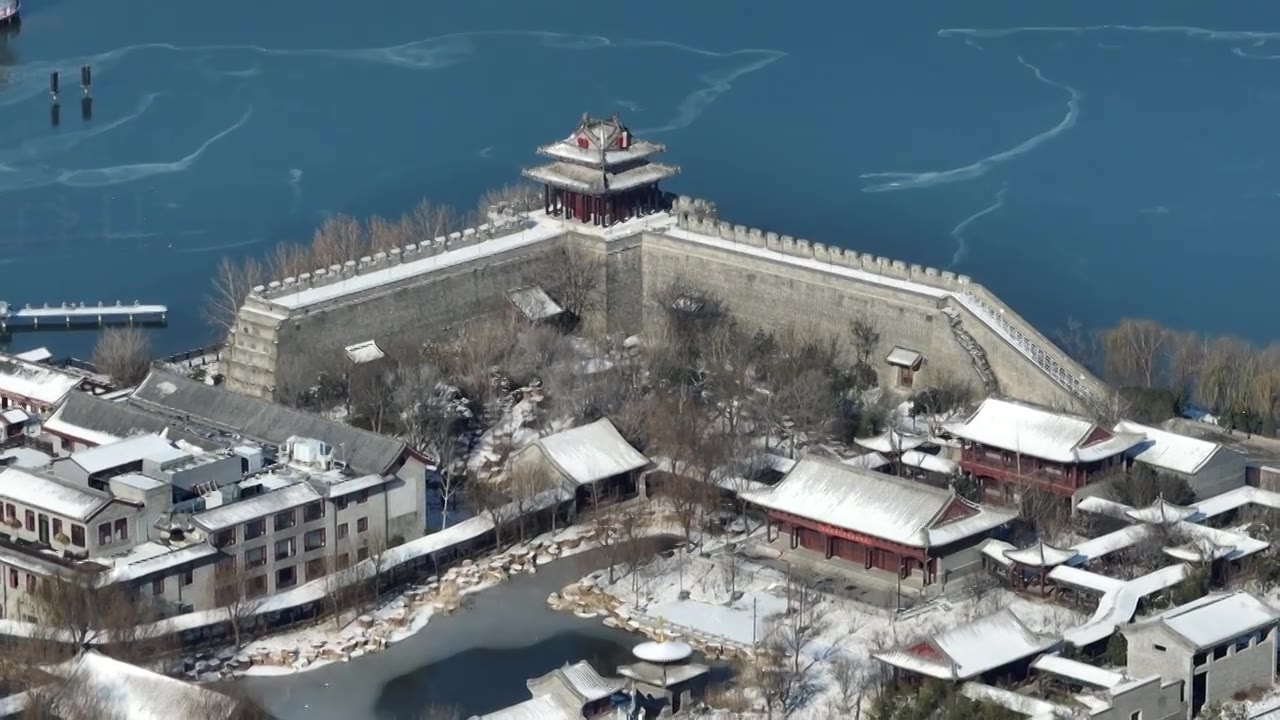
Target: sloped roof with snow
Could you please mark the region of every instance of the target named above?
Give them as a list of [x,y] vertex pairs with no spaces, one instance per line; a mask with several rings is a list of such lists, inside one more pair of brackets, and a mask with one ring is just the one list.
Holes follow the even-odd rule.
[[45,431],[94,445],[103,445],[142,433],[157,433],[167,429],[169,437],[174,440],[181,440],[206,450],[223,447],[209,439],[183,429],[181,423],[171,421],[161,416],[126,403],[107,400],[84,393],[71,393],[42,425]]
[[1128,434],[1113,434],[1085,418],[1024,404],[989,397],[965,422],[950,424],[946,429],[953,435],[977,443],[1059,463],[1092,462],[1116,455],[1141,442],[1141,436]]
[[902,453],[900,460],[903,465],[914,467],[930,472],[947,475],[956,473],[959,467],[957,463],[942,457],[913,450]]
[[[764,507],[851,531],[914,547],[923,547],[950,542],[981,532],[1009,521],[1013,515],[967,504],[970,516],[945,523],[940,522],[946,510],[956,503],[964,503],[952,491],[935,488],[916,482],[857,468],[813,455],[803,456],[780,483],[767,491],[750,494],[750,500]],[[954,538],[950,526],[955,526],[964,533]]]
[[1204,649],[1230,640],[1255,630],[1273,625],[1280,621],[1280,613],[1263,601],[1246,592],[1209,594],[1189,603],[1170,609],[1150,618],[1134,623],[1134,629],[1160,624],[1195,649]]
[[559,703],[549,696],[542,695],[485,715],[474,716],[471,720],[572,720],[581,714],[580,709],[576,716],[567,712]]
[[54,405],[78,386],[83,378],[49,366],[23,360],[11,355],[0,354],[0,392],[29,399],[45,405]]
[[1019,564],[1032,567],[1051,567],[1066,563],[1078,555],[1074,550],[1055,547],[1041,540],[1026,548],[1006,550],[1003,554],[1008,559]]
[[1179,522],[1191,517],[1196,514],[1196,509],[1172,504],[1160,497],[1145,507],[1126,511],[1126,516],[1135,521],[1151,524],[1169,524]]
[[66,687],[58,695],[70,698],[62,712],[66,720],[213,720],[232,717],[237,705],[233,699],[209,689],[189,684],[94,652],[89,651],[55,668],[53,673],[66,679]]
[[308,483],[302,482],[294,485],[261,494],[248,499],[240,500],[194,515],[191,520],[201,528],[213,532],[226,529],[255,519],[301,506],[321,499],[321,495]]
[[1026,627],[1010,609],[1006,608],[993,614],[933,636],[912,646],[874,654],[875,658],[890,665],[940,679],[958,680],[971,678],[1042,652],[1054,646],[1059,640],[1050,636],[1036,634]]
[[511,303],[530,321],[540,321],[556,316],[563,312],[563,308],[550,297],[541,286],[532,285],[508,291],[507,296]]
[[887,454],[897,453],[912,450],[926,443],[927,439],[922,437],[904,434],[892,428],[878,435],[865,438],[858,438],[853,441],[858,445],[872,451]]
[[343,446],[343,458],[351,468],[359,472],[385,474],[405,456],[408,447],[402,441],[256,398],[159,370],[153,370],[130,397],[129,403],[172,417],[175,421],[188,419],[229,433],[280,446],[293,436],[319,439],[335,447]]
[[1216,443],[1129,421],[1120,421],[1115,427],[1115,432],[1141,435],[1146,439],[1131,450],[1131,454],[1136,460],[1167,471],[1190,475],[1197,473],[1219,452],[1237,452]]
[[1031,667],[1037,670],[1073,680],[1083,684],[1103,688],[1113,688],[1125,682],[1126,678],[1123,674],[1061,656],[1057,654],[1048,654],[1040,657],[1031,663]]
[[385,354],[373,339],[347,346],[344,350],[349,361],[356,364],[361,364],[373,362],[384,358]]
[[611,695],[621,689],[625,683],[619,678],[604,678],[586,661],[580,661],[572,665],[567,665],[558,671],[576,692],[584,698],[585,702],[592,702]]
[[[1105,639],[1112,635],[1118,626],[1131,620],[1136,612],[1139,601],[1148,596],[1182,582],[1190,572],[1187,564],[1180,563],[1164,567],[1146,575],[1126,581],[1103,594],[1094,613],[1087,622],[1063,633],[1066,641],[1078,647],[1083,647]],[[1054,580],[1061,571],[1073,571],[1076,576],[1087,574],[1100,578],[1105,577],[1061,565],[1049,574]]]
[[579,485],[584,485],[642,468],[649,464],[650,460],[630,445],[606,417],[594,422],[541,438],[535,442],[550,462],[567,477]]
[[87,521],[112,502],[111,495],[90,488],[71,485],[50,477],[29,472],[16,467],[10,467],[0,470],[0,497],[34,508],[42,509],[56,515],[76,520]]

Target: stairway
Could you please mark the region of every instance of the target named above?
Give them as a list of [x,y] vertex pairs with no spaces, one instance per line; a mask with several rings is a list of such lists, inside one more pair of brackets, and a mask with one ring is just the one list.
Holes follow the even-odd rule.
[[948,318],[951,331],[956,340],[966,351],[970,355],[973,366],[983,384],[985,390],[988,395],[998,394],[998,383],[987,358],[985,351],[962,325],[959,310],[948,301],[942,306],[941,310]]

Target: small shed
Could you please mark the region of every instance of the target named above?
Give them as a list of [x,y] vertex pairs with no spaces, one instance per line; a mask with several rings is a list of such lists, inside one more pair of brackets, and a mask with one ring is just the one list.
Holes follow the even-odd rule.
[[542,288],[536,284],[512,290],[507,293],[508,299],[521,318],[531,323],[537,323],[546,322],[558,317],[564,312],[564,308],[553,300]]
[[638,474],[650,465],[650,460],[629,444],[606,417],[592,423],[543,437],[519,450],[511,461],[513,465],[538,461],[557,478],[561,486],[574,492],[580,508],[587,502],[597,506],[600,502],[636,494]]
[[900,346],[894,346],[884,360],[897,371],[896,386],[906,389],[913,388],[915,375],[921,368],[925,358],[920,352]]
[[385,353],[374,340],[369,340],[347,346],[344,351],[349,362],[355,365],[361,365],[375,362],[385,358]]

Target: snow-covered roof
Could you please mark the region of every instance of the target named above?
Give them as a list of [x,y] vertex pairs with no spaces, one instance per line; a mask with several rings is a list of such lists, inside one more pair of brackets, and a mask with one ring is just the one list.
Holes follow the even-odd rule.
[[188,453],[176,447],[170,440],[157,434],[148,434],[134,437],[72,453],[70,459],[87,473],[93,474],[145,459],[161,464],[188,457]]
[[550,462],[575,483],[584,485],[642,468],[649,464],[649,459],[633,448],[619,433],[606,417],[592,423],[553,434],[539,439],[535,442]]
[[874,654],[875,658],[890,665],[940,679],[958,680],[967,679],[1045,651],[1058,643],[1056,638],[1036,634],[1026,627],[1010,609],[1006,608],[993,614],[945,631],[911,646]]
[[0,392],[29,399],[45,405],[54,405],[79,385],[83,378],[49,366],[27,361],[14,356],[0,354]]
[[1004,541],[992,538],[986,540],[979,546],[983,555],[997,562],[1004,567],[1009,567],[1013,564],[1005,555],[1006,551],[1017,549],[1011,544]]
[[26,447],[19,446],[8,449],[0,453],[0,460],[12,459],[12,464],[18,467],[29,468],[38,468],[48,466],[52,460],[51,456],[41,451]]
[[153,541],[137,546],[121,557],[113,560],[113,569],[100,578],[103,584],[135,580],[159,573],[165,573],[177,567],[195,563],[218,554],[218,550],[208,543],[200,542],[177,548]]
[[235,501],[226,505],[194,515],[191,520],[201,528],[213,532],[230,528],[254,519],[301,506],[322,498],[310,484],[303,482],[281,489],[268,492],[248,499]]
[[1123,674],[1064,657],[1058,654],[1046,654],[1032,662],[1031,667],[1037,670],[1073,680],[1081,684],[1102,688],[1113,688],[1125,682],[1126,678]]
[[1162,625],[1195,649],[1203,649],[1228,641],[1255,630],[1273,625],[1280,621],[1280,613],[1263,601],[1246,592],[1208,595],[1186,604],[1168,610],[1134,624],[1135,629],[1157,624]]
[[593,168],[561,161],[525,170],[521,173],[534,181],[588,194],[603,194],[607,192],[617,192],[658,182],[679,175],[679,167],[652,162],[624,169],[616,168],[617,172],[607,169]]
[[156,433],[167,430],[171,439],[184,441],[205,449],[219,448],[219,444],[183,429],[183,425],[129,404],[77,392],[69,395],[43,424],[43,431],[91,445],[104,445],[142,433]]
[[1164,548],[1166,554],[1182,559],[1201,560],[1201,548],[1213,548],[1214,558],[1228,558],[1236,560],[1264,551],[1270,545],[1268,541],[1251,537],[1246,531],[1246,527],[1223,529],[1187,522],[1179,525],[1178,529],[1190,540],[1180,549],[1184,552],[1178,552],[1178,548]]
[[604,678],[586,661],[580,661],[576,664],[567,665],[558,671],[561,675],[580,696],[588,703],[607,697],[622,689],[624,682],[617,678]]
[[1144,524],[1128,526],[1107,534],[1078,543],[1072,547],[1084,562],[1090,561],[1131,546],[1150,536],[1153,528]]
[[65,707],[59,706],[59,716],[69,720],[213,720],[232,717],[237,704],[233,699],[209,689],[189,684],[88,650],[78,657],[52,669],[52,673],[66,679],[66,686],[57,693],[54,701],[57,706],[60,698],[65,698]]
[[10,408],[0,413],[0,417],[6,425],[10,426],[24,424],[30,420],[31,415],[21,408]]
[[[575,720],[575,715],[570,713],[549,695],[542,695],[485,715],[474,716],[471,720]],[[576,716],[581,715],[580,709]]]
[[510,301],[528,321],[539,321],[554,317],[562,313],[564,309],[548,295],[543,288],[537,285],[532,285],[508,291],[507,295]]
[[1126,511],[1127,517],[1135,521],[1151,524],[1169,524],[1183,521],[1197,513],[1194,508],[1181,506],[1170,503],[1160,497],[1145,507]]
[[977,682],[965,682],[961,688],[961,694],[970,700],[993,704],[1027,717],[1031,720],[1055,720],[1073,717],[1072,708],[1022,693]]
[[1052,567],[1066,563],[1078,556],[1074,550],[1058,548],[1040,540],[1029,547],[1004,551],[1004,556],[1008,559],[1019,564],[1032,567]]
[[1028,405],[989,397],[965,422],[948,424],[947,432],[970,441],[1059,463],[1093,462],[1121,453],[1142,441],[1141,435],[1113,434],[1085,418]]
[[687,643],[676,641],[666,642],[644,642],[634,647],[632,651],[633,655],[642,660],[658,663],[676,662],[687,659],[692,655],[692,649]]
[[1090,496],[1081,499],[1077,504],[1077,509],[1122,520],[1129,520],[1127,513],[1135,509],[1126,504],[1113,501],[1103,497],[1095,496]]
[[871,452],[852,457],[841,461],[844,465],[851,467],[869,470],[876,470],[890,464],[890,461],[878,452]]
[[903,465],[919,468],[926,471],[946,475],[955,474],[958,470],[958,464],[953,461],[936,455],[925,453],[915,450],[910,450],[903,453],[900,459]]
[[[1118,626],[1131,620],[1141,599],[1182,582],[1190,572],[1187,564],[1179,563],[1165,567],[1143,576],[1124,582],[1121,586],[1105,593],[1099,600],[1099,604],[1089,621],[1064,633],[1065,640],[1079,648],[1105,639],[1112,635]],[[1049,573],[1052,579],[1057,572],[1076,569],[1062,566]]]
[[[846,464],[812,455],[803,456],[780,483],[767,491],[750,494],[750,500],[764,507],[851,531],[914,547],[924,547],[951,542],[998,526],[1012,519],[1015,513],[998,511],[967,503],[950,491],[879,473],[851,467]],[[945,523],[942,517],[958,503],[964,506],[957,519]]]
[[885,432],[875,436],[855,439],[854,443],[871,451],[887,454],[893,454],[914,449],[926,443],[927,439],[923,437],[905,434],[891,428]]
[[1236,452],[1217,443],[1129,421],[1121,421],[1115,425],[1115,432],[1140,435],[1146,439],[1130,451],[1134,459],[1161,469],[1186,475],[1193,475],[1198,472],[1220,451]]
[[899,346],[894,346],[885,358],[886,362],[891,365],[908,368],[914,370],[918,369],[923,357],[919,352]]
[[16,467],[10,467],[0,471],[0,496],[19,504],[48,511],[53,514],[75,520],[87,521],[112,502],[112,498],[109,494],[88,488],[66,484],[54,478],[36,474]]
[[14,357],[28,362],[39,363],[46,361],[52,358],[52,354],[47,347],[42,346],[34,349],[14,354]]
[[1125,581],[1096,573],[1078,567],[1067,565],[1061,565],[1051,570],[1048,577],[1056,583],[1063,584],[1092,591],[1103,594],[1120,590],[1124,586]]
[[369,340],[347,346],[344,350],[349,361],[356,364],[361,364],[373,362],[384,358],[385,354],[374,340]]

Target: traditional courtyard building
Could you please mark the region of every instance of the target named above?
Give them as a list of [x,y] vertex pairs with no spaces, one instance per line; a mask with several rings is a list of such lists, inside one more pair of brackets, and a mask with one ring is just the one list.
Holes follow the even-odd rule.
[[522,175],[544,185],[544,210],[549,214],[558,215],[599,226],[606,226],[665,209],[659,182],[677,175],[680,168],[650,161],[652,157],[665,151],[665,145],[635,139],[616,114],[606,119],[595,119],[585,113],[575,130],[565,139],[539,148],[538,153],[555,161],[549,164],[525,170]]
[[547,474],[549,481],[544,489],[561,488],[574,494],[577,508],[598,505],[603,502],[636,494],[639,474],[650,465],[650,460],[629,444],[606,417],[594,422],[540,438],[517,451],[512,458],[511,468],[537,468]]
[[776,532],[789,534],[791,548],[801,547],[860,564],[867,570],[887,571],[905,579],[918,570],[923,584],[934,583],[945,570],[947,557],[984,539],[993,530],[1015,519],[1016,513],[967,502],[952,490],[940,489],[909,480],[858,468],[833,460],[808,455],[799,460],[776,487],[750,494],[750,500],[767,511],[770,541]]
[[1032,488],[1070,498],[1080,489],[1123,467],[1125,452],[1142,442],[1143,436],[1131,433],[1115,433],[1081,416],[1057,412],[1031,405],[989,398],[966,421],[948,426],[947,431],[962,441],[961,469],[979,479],[988,498],[1012,501],[1025,489]]
[[1158,472],[1184,479],[1200,501],[1246,485],[1247,458],[1245,454],[1217,443],[1125,420],[1118,423],[1113,430],[1118,433],[1139,435],[1144,439],[1128,451],[1127,455],[1131,462],[1146,465]]
[[875,659],[899,671],[952,681],[991,677],[997,675],[1026,676],[1033,658],[1060,643],[1058,638],[1033,632],[1008,608],[916,642],[873,654]]

